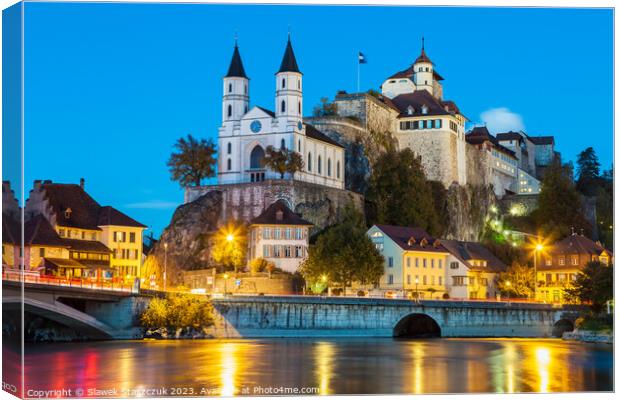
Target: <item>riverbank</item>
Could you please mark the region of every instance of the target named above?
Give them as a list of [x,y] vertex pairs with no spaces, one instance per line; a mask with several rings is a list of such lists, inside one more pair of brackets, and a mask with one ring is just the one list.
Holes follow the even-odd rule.
[[594,343],[613,344],[613,331],[609,332],[603,331],[596,331],[582,330],[576,329],[571,332],[565,332],[562,336],[563,340],[584,342],[589,343]]

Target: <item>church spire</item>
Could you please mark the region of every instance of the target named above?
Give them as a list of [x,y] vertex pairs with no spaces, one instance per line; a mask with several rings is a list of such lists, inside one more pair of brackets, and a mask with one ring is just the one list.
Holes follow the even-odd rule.
[[421,53],[419,57],[415,60],[414,64],[420,63],[424,62],[433,64],[432,63],[432,62],[428,57],[425,52],[425,40],[423,35],[422,38],[422,42]]
[[289,30],[288,36],[288,40],[284,55],[278,73],[287,72],[293,72],[300,73],[299,69],[294,53],[291,42],[291,36]]
[[248,78],[245,72],[239,51],[237,42],[237,38],[235,34],[235,45],[233,54],[229,68],[227,73],[225,77],[237,77],[244,78],[248,79]]

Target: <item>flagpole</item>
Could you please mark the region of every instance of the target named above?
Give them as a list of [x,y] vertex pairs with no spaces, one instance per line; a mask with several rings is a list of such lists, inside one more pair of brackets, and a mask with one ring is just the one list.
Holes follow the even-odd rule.
[[359,54],[358,52],[357,63],[357,91],[359,94],[360,90],[360,65]]

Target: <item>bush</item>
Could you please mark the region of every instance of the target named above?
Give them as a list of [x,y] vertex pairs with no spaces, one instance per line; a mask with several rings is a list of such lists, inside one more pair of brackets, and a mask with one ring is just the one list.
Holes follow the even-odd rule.
[[142,326],[149,329],[155,329],[164,328],[172,330],[191,328],[199,329],[208,327],[213,325],[214,320],[213,315],[213,308],[211,304],[208,300],[193,295],[183,294],[171,294],[164,298],[154,298],[141,316],[140,321]]
[[611,331],[613,328],[613,320],[610,315],[601,316],[597,316],[587,315],[589,316],[579,317],[575,322],[575,328],[580,330],[600,332],[601,331]]

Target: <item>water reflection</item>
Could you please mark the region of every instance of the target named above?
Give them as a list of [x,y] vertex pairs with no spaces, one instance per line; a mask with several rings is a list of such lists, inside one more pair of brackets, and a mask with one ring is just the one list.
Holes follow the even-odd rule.
[[461,393],[484,392],[508,393],[521,392],[548,392],[612,390],[612,352],[610,346],[587,345],[551,340],[431,339],[425,340],[359,339],[281,340],[234,340],[79,343],[28,345],[26,355],[27,388],[60,389],[90,388],[130,390],[129,396],[145,395],[141,390],[164,387],[191,387],[195,389],[194,395],[270,395],[256,390],[272,387],[299,388],[317,388],[319,394]]

